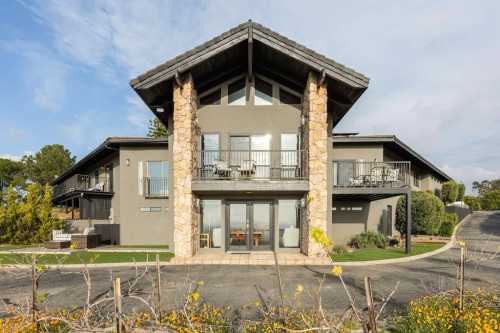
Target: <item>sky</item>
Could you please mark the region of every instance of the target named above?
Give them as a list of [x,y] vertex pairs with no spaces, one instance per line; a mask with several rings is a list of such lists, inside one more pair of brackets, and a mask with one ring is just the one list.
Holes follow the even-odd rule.
[[470,194],[472,180],[500,178],[500,1],[347,1],[187,1],[89,1],[0,1],[0,156],[15,159],[38,150],[45,144],[62,143],[80,158],[109,136],[144,136],[151,114],[128,85],[131,78],[241,23],[251,19],[368,76],[371,85],[335,130],[339,132],[359,132],[363,134],[394,134],[454,178],[465,183]]

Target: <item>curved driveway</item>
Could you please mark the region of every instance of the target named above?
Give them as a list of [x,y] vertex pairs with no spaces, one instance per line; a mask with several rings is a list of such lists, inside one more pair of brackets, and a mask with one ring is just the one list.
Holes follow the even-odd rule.
[[[205,282],[199,291],[206,301],[220,305],[227,305],[236,308],[254,303],[259,298],[258,293],[269,302],[278,302],[279,293],[276,270],[274,266],[167,266],[162,269],[162,287],[167,290],[162,297],[168,305],[178,301],[185,288],[187,279]],[[456,287],[456,265],[459,249],[453,248],[438,255],[406,263],[357,267],[344,267],[344,278],[357,300],[364,301],[363,288],[363,276],[371,276],[373,283],[373,291],[376,298],[387,295],[399,280],[400,286],[387,308],[391,310],[402,310],[410,299],[429,292],[445,290]],[[471,288],[488,288],[500,286],[500,259],[497,253],[500,247],[500,212],[478,212],[468,217],[459,231],[458,238],[466,242],[468,249],[468,262],[466,266],[466,287]],[[41,291],[49,293],[47,307],[81,306],[86,293],[84,281],[78,273],[52,271],[40,280]],[[300,267],[282,266],[281,273],[285,293],[293,297],[296,286],[302,283],[312,294],[318,288],[319,280],[329,268],[323,267]],[[22,277],[0,270],[0,311],[3,304],[22,301],[30,294],[30,279],[26,276]],[[347,298],[337,278],[327,275],[322,288],[323,307],[341,311],[348,306]],[[92,269],[93,296],[107,291],[110,284],[110,269]],[[113,274],[120,276],[123,282],[134,278],[134,269],[113,269]],[[306,291],[302,299],[302,304],[310,304],[312,299]],[[151,282],[145,281],[139,285],[145,288],[151,288]],[[253,313],[250,306],[246,311]],[[137,305],[129,304],[131,308]]]

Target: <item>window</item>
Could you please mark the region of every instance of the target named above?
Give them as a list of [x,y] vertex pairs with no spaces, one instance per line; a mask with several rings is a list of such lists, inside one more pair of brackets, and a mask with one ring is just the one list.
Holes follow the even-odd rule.
[[273,103],[273,88],[272,84],[258,78],[255,78],[255,105],[272,105]]
[[279,91],[279,99],[281,104],[298,105],[302,104],[301,103],[301,99],[299,96],[289,92],[286,90],[282,88],[280,88]]
[[241,79],[228,85],[228,104],[231,105],[246,105],[246,80],[247,79],[243,78]]
[[220,160],[219,134],[202,134],[202,166],[203,164],[202,176],[205,177],[213,174],[212,168],[216,161]]
[[200,98],[199,102],[200,106],[213,105],[220,105],[221,103],[221,92],[220,88],[215,91],[202,96]]
[[221,224],[222,218],[221,209],[222,207],[221,200],[201,200],[201,212],[200,239],[200,247],[221,248],[222,232]]
[[266,178],[270,178],[270,168],[271,158],[270,153],[271,139],[271,135],[253,135],[251,136],[231,136],[230,141],[231,155],[230,159],[231,166],[235,167],[244,165],[245,168],[249,168],[252,170],[245,170],[251,175],[255,177]]
[[278,207],[279,240],[279,244],[280,248],[298,248],[299,246],[300,235],[299,200],[279,200]]
[[299,158],[298,153],[298,138],[297,134],[281,134],[281,177],[287,179],[294,178],[301,175],[297,173],[298,169],[298,162]]
[[147,161],[146,166],[146,177],[145,188],[147,197],[166,197],[168,194],[168,161]]

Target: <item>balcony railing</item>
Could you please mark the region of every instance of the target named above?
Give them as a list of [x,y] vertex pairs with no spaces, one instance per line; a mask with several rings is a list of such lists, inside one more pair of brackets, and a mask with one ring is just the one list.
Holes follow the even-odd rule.
[[151,198],[164,198],[168,196],[168,179],[165,177],[144,177],[144,193],[146,197]]
[[84,191],[107,192],[111,192],[110,186],[106,177],[98,177],[82,174],[76,174],[66,180],[62,183],[54,186],[53,189],[53,196],[56,197],[60,196],[60,195],[74,191]]
[[333,161],[333,187],[402,187],[410,185],[410,169],[411,165],[409,161],[385,162],[346,161]]
[[306,155],[304,150],[211,150],[199,151],[196,178],[202,180],[254,180],[258,179],[267,180],[297,180],[306,179],[307,175],[305,171],[305,161]]

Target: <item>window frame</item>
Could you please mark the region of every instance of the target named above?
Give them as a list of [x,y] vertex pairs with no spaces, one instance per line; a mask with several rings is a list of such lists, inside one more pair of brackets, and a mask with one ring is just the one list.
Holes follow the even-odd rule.
[[164,193],[151,193],[146,187],[147,181],[145,182],[143,181],[144,190],[144,194],[143,194],[145,198],[169,198],[170,172],[170,164],[168,160],[146,160],[142,163],[146,165],[143,168],[143,177],[146,179],[151,179],[149,166],[151,162],[155,162],[164,163],[165,167],[165,177],[154,177],[156,178],[165,179],[166,184],[165,185],[165,189]]

